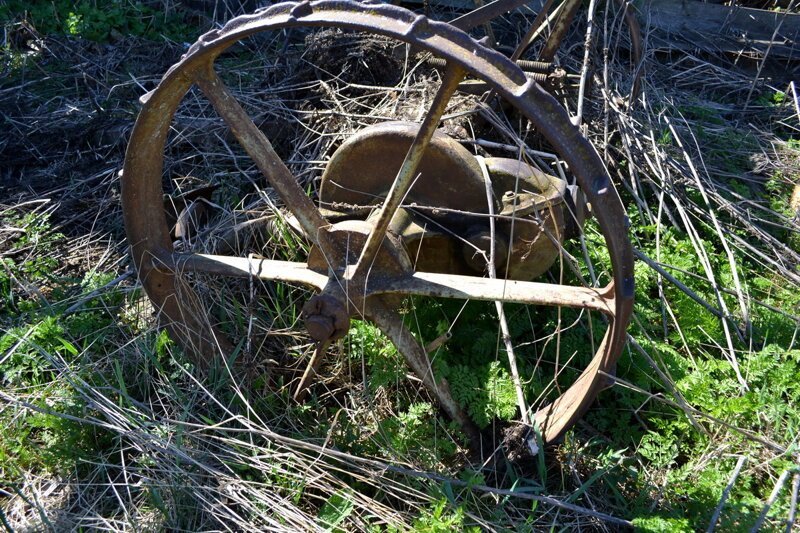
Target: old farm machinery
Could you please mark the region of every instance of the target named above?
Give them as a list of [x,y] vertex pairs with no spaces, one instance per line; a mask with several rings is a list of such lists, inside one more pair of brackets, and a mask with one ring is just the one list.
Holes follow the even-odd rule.
[[[397,6],[341,0],[280,3],[235,20],[202,36],[145,98],[128,147],[122,179],[125,227],[138,276],[161,321],[176,341],[200,361],[232,352],[239,343],[214,316],[195,282],[198,276],[231,277],[309,287],[312,291],[302,307],[302,320],[316,347],[303,377],[295,381],[295,398],[301,398],[330,344],[348,333],[351,319],[370,321],[386,335],[450,418],[458,422],[470,436],[477,436],[475,425],[452,395],[448,383],[434,374],[423,340],[412,334],[402,312],[409,296],[499,302],[498,310],[508,304],[576,309],[583,315],[603,316],[604,335],[585,341],[586,362],[568,386],[552,385],[547,401],[534,402],[521,419],[539,427],[546,442],[554,440],[579,419],[606,383],[623,349],[634,296],[633,262],[625,211],[600,157],[558,101],[542,87],[552,69],[552,55],[580,3],[568,0],[553,10],[549,1],[510,58],[464,32],[523,2],[495,2],[446,24]],[[350,133],[330,152],[313,180],[317,191],[310,194],[270,142],[270,131],[250,117],[217,67],[219,58],[242,40],[263,34],[308,35],[325,28],[343,32],[376,34],[408,57],[421,57],[437,69],[439,82],[414,121],[405,116],[374,120]],[[208,102],[271,188],[286,214],[286,228],[311,244],[306,258],[288,260],[247,253],[240,256],[177,246],[174,229],[164,210],[165,151],[176,111],[188,92]],[[474,82],[482,84],[482,95],[469,102],[487,109],[495,104],[549,147],[556,158],[550,166],[533,163],[537,151],[520,144],[516,153],[482,155],[444,126],[460,113],[450,111],[454,97]],[[604,286],[581,280],[579,266],[573,283],[560,283],[565,278],[546,274],[555,265],[578,260],[564,247],[573,238],[581,241],[587,216],[609,253]],[[525,73],[515,62],[546,22],[554,29],[538,64],[528,63],[540,73]]]

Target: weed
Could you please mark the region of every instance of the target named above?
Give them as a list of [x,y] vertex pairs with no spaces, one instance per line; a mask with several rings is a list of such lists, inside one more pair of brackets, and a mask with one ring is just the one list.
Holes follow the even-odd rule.
[[338,527],[353,511],[354,506],[352,500],[344,493],[335,493],[326,501],[319,513],[318,517],[322,525],[329,531],[344,531]]
[[767,91],[761,94],[755,101],[758,105],[766,107],[775,107],[782,106],[787,100],[787,94],[782,91],[776,90],[774,91]]
[[635,518],[633,521],[636,530],[646,533],[690,533],[696,530],[691,527],[688,518],[677,518],[657,516]]
[[132,35],[155,38],[162,33],[168,33],[174,38],[179,38],[189,35],[190,29],[174,12],[170,15],[160,13],[145,3],[131,0],[113,0],[101,3],[93,0],[83,0],[76,2],[61,0],[49,2],[25,2],[17,0],[10,0],[0,6],[0,25],[6,26],[21,16],[42,35],[63,34],[101,42],[120,38],[126,35]]
[[370,369],[368,380],[368,386],[374,391],[382,387],[390,387],[405,379],[406,367],[402,356],[395,347],[383,334],[378,328],[365,321],[355,321],[352,326],[348,338],[350,357],[359,359],[364,358]]
[[460,506],[451,511],[447,500],[443,499],[438,501],[414,523],[414,530],[423,533],[447,533],[454,530],[476,533],[481,530],[477,526],[471,527],[465,527],[464,520],[464,509]]

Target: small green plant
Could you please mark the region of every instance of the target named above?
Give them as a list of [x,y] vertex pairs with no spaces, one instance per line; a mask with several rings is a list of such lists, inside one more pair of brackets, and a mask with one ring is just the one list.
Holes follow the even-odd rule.
[[371,390],[395,385],[405,378],[406,370],[406,364],[394,345],[383,334],[377,327],[365,321],[354,321],[349,334],[349,352],[351,357],[365,359],[371,371],[368,377],[368,384]]
[[406,411],[402,412],[396,417],[387,418],[380,422],[380,434],[385,443],[382,450],[386,454],[401,457],[413,457],[415,462],[431,466],[439,464],[457,452],[457,445],[443,428],[448,426],[437,418],[437,414],[432,404],[425,402],[411,403]]
[[494,419],[507,420],[513,419],[518,413],[515,387],[508,372],[499,361],[494,361],[488,364],[477,367],[464,365],[440,366],[440,371],[450,384],[454,399],[464,406],[471,419],[481,428],[487,427]]
[[346,493],[338,492],[332,495],[325,503],[319,513],[318,517],[321,524],[328,531],[345,531],[340,526],[347,518],[353,512],[354,504],[351,498]]
[[763,93],[756,99],[756,103],[765,107],[775,107],[783,105],[787,100],[787,94],[783,91],[776,90],[774,91],[767,91]]
[[637,518],[632,520],[635,527],[635,531],[645,533],[690,533],[696,530],[690,526],[689,519],[683,518],[677,518],[657,516]]
[[[63,313],[68,304],[67,296],[86,293],[107,283],[113,274],[87,273],[81,280],[58,274],[58,249],[65,240],[65,236],[54,230],[48,213],[11,210],[3,212],[2,225],[13,236],[2,243],[4,256],[0,270],[0,321],[0,386],[7,391],[23,391],[32,399],[30,408],[16,413],[9,409],[0,409],[0,423],[5,429],[0,435],[0,481],[8,481],[21,471],[61,473],[78,468],[82,459],[94,456],[109,445],[107,432],[78,421],[90,411],[84,398],[77,393],[71,380],[65,378],[98,344],[115,320],[113,313],[106,312],[107,306],[121,305],[122,295],[107,295],[86,303],[85,310],[67,315]],[[91,381],[93,375],[87,372],[79,378]],[[96,309],[93,305],[101,302],[105,305]]]
[[449,533],[453,531],[463,531],[472,533],[476,533],[481,530],[476,526],[470,527],[466,527],[464,523],[465,516],[463,507],[459,506],[452,510],[449,509],[450,505],[446,499],[441,499],[434,504],[427,512],[423,512],[419,519],[414,523],[414,531],[421,533]]
[[0,25],[7,26],[15,21],[24,20],[41,35],[62,34],[103,42],[129,35],[157,38],[160,33],[166,33],[177,39],[192,34],[191,30],[174,11],[170,14],[161,13],[144,2],[132,0],[111,0],[107,2],[99,2],[95,0],[81,0],[77,2],[65,0],[56,0],[48,2],[24,2],[20,0],[9,0],[0,6]]

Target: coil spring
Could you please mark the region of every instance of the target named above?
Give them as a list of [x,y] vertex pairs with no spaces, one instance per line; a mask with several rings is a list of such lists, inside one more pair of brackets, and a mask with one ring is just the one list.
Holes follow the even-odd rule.
[[[556,68],[552,62],[533,61],[523,60],[517,60],[516,63],[519,67],[527,73],[536,73],[549,74]],[[433,67],[440,68],[444,68],[446,65],[446,60],[439,58],[432,58],[427,60],[427,64]]]

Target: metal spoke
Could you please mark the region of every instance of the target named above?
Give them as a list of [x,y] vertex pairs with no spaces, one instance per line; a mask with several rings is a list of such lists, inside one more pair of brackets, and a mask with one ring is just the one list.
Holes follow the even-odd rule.
[[405,278],[371,279],[367,287],[367,295],[382,294],[397,294],[491,301],[498,301],[534,305],[559,306],[596,310],[608,316],[614,316],[615,310],[613,283],[602,289],[500,279],[478,278],[470,276],[418,272]]
[[204,254],[182,254],[176,253],[171,256],[171,261],[164,261],[157,264],[158,269],[164,269],[174,272],[186,272],[212,274],[231,277],[254,278],[292,283],[311,287],[322,290],[328,281],[328,276],[309,269],[305,263],[264,259],[252,257],[245,258]]
[[564,4],[559,4],[552,14],[548,16],[548,13],[553,4],[554,0],[547,0],[539,12],[525,35],[518,44],[516,48],[510,57],[511,61],[517,61],[528,48],[538,35],[545,27],[551,23],[551,18],[557,15]]
[[[471,276],[417,272],[405,277],[384,276],[371,278],[368,283],[365,296],[395,294],[490,301],[535,305],[558,306],[596,310],[608,316],[614,316],[613,283],[601,289],[502,279],[479,278]],[[309,269],[305,263],[275,260],[253,257],[245,258],[205,254],[185,254],[175,253],[170,261],[159,262],[159,267],[170,271],[202,273],[233,277],[252,278],[300,284],[322,290],[330,280],[328,276]]]
[[327,234],[319,229],[328,225],[312,201],[305,193],[264,134],[258,128],[228,89],[219,78],[211,65],[208,65],[195,82],[231,130],[237,140],[247,153],[281,198],[286,206],[290,208],[309,239],[319,245],[327,255],[336,249],[327,239]]
[[313,378],[317,376],[317,371],[323,360],[325,353],[330,345],[330,341],[323,341],[317,343],[311,358],[309,361],[293,396],[295,402],[302,402],[305,398]]
[[461,425],[468,437],[475,443],[479,442],[479,431],[470,419],[453,398],[448,383],[444,380],[436,382],[427,353],[404,325],[401,316],[383,301],[374,298],[369,302],[368,316],[387,336],[395,345],[413,371],[423,382],[426,387],[438,400],[440,404],[449,417]]
[[551,62],[559,48],[581,4],[581,0],[565,0],[561,7],[562,7],[560,14],[555,22],[551,33],[546,42],[544,47],[539,56],[539,61],[544,61]]
[[374,226],[360,255],[352,278],[366,275],[382,243],[391,220],[411,186],[416,175],[416,171],[431,139],[451,98],[464,76],[465,72],[459,65],[449,65],[445,71],[441,85],[435,96],[432,104],[409,150],[375,221]]

